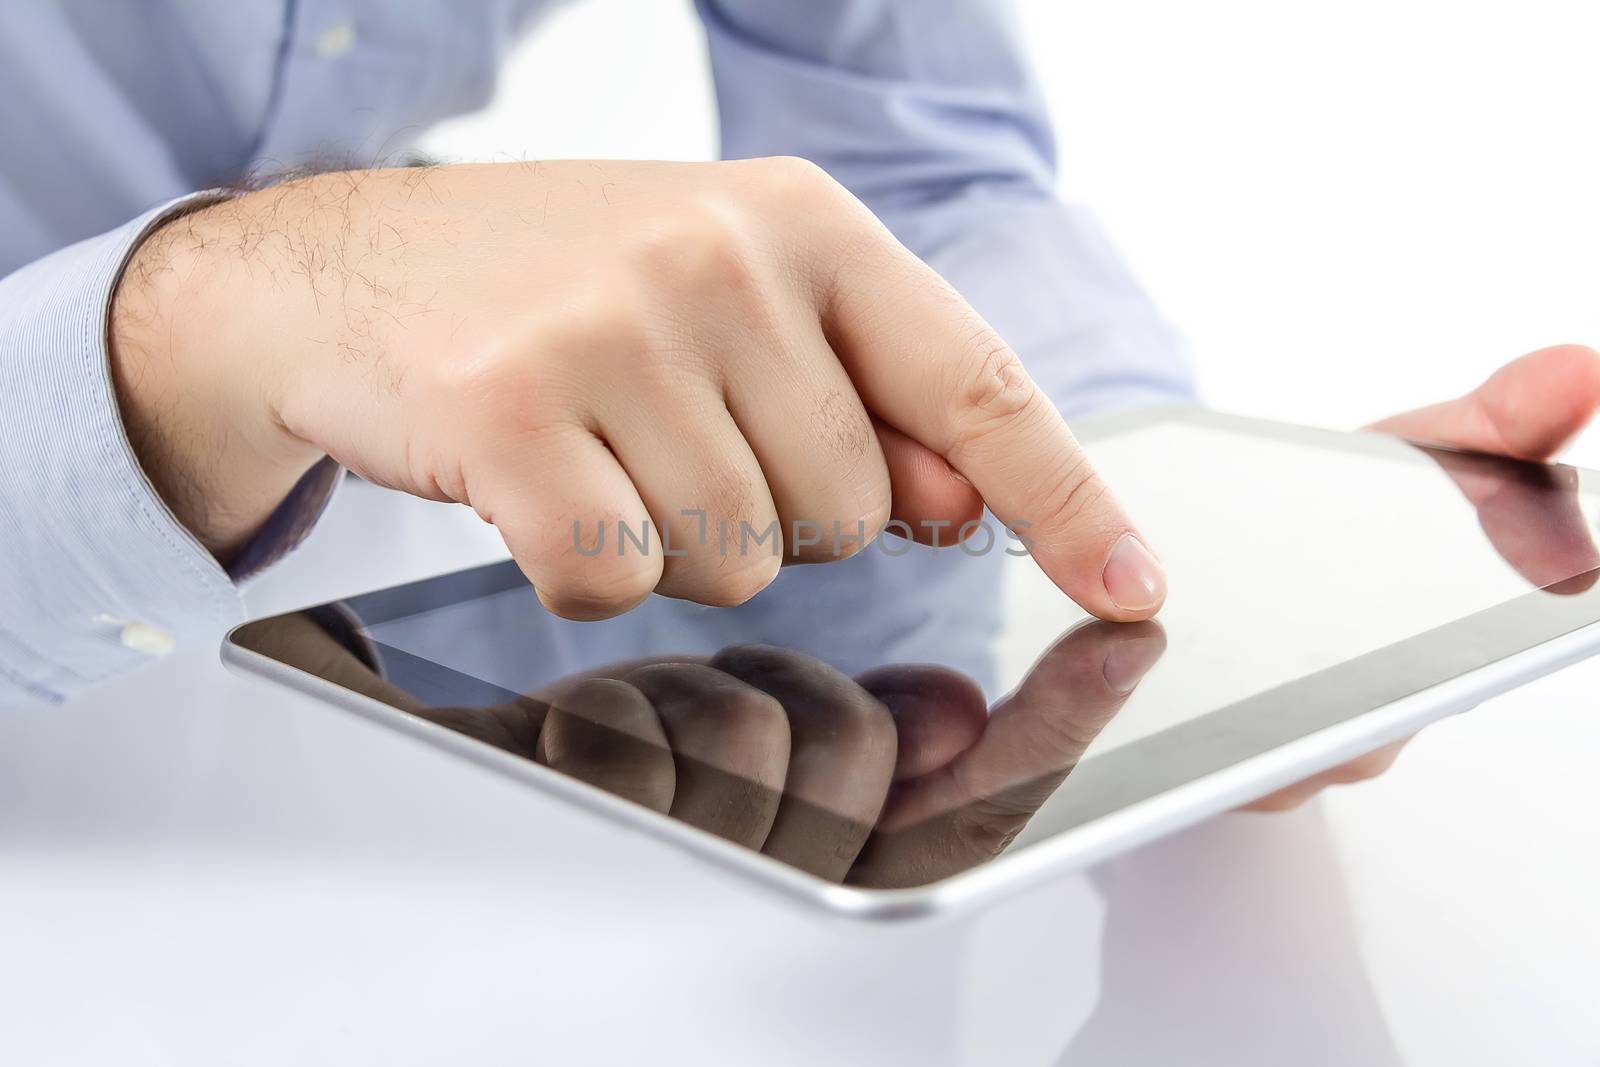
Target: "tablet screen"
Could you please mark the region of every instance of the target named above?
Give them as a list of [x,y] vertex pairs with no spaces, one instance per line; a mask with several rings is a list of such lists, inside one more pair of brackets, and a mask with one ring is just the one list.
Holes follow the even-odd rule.
[[[939,880],[1598,619],[1595,487],[1580,472],[1420,447],[1382,436],[1321,433],[1184,410],[1119,419],[1084,435],[1087,451],[1169,569],[1170,597],[1154,624],[1094,623],[1037,571],[1019,539],[992,521],[960,547],[933,550],[885,537],[845,563],[785,569],[771,587],[743,607],[718,610],[655,597],[628,615],[602,623],[568,623],[545,612],[511,563],[482,568],[247,627],[239,642],[833,881],[869,886],[912,886]],[[349,655],[312,652],[323,636]]]

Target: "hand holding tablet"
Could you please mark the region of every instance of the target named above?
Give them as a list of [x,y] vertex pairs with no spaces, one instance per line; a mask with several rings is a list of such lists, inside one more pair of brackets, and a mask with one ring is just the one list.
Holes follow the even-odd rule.
[[[1371,429],[1484,455],[1439,457],[1441,463],[1477,510],[1480,523],[1497,550],[1536,587],[1544,588],[1576,574],[1583,589],[1594,583],[1600,563],[1589,524],[1578,505],[1575,475],[1569,469],[1551,468],[1549,479],[1569,481],[1570,492],[1547,494],[1521,480],[1501,478],[1505,466],[1487,458],[1494,455],[1533,461],[1549,461],[1589,422],[1600,403],[1600,357],[1584,346],[1566,345],[1540,350],[1506,365],[1466,396],[1380,420]],[[1278,811],[1296,806],[1328,786],[1351,783],[1377,776],[1390,768],[1407,741],[1402,739],[1251,804],[1249,810]]]

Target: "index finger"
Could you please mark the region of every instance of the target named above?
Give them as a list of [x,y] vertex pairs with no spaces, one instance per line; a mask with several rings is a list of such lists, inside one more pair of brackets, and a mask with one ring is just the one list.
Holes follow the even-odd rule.
[[1159,623],[1147,622],[1124,627],[1098,622],[1080,625],[1049,649],[1015,692],[995,707],[979,742],[933,773],[899,785],[891,796],[873,835],[847,878],[852,884],[887,887],[924,884],[986,862],[1007,849],[1037,811],[1056,791],[1167,646]]
[[843,260],[823,293],[824,323],[836,351],[867,407],[880,419],[935,452],[975,486],[992,512],[1023,537],[1039,566],[1073,600],[1102,619],[1133,622],[1153,615],[1165,600],[1165,570],[1085,455],[1060,413],[1032,379],[1013,350],[942,278],[884,232]]

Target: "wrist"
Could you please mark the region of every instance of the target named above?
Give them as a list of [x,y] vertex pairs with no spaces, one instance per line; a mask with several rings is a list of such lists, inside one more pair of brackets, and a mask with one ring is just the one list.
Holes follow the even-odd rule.
[[271,321],[273,310],[228,261],[229,250],[214,238],[214,207],[171,218],[147,236],[131,256],[113,294],[107,339],[111,374],[128,439],[148,479],[173,513],[224,565],[247,543],[321,452],[290,434],[275,415],[273,367],[276,349],[263,325]]

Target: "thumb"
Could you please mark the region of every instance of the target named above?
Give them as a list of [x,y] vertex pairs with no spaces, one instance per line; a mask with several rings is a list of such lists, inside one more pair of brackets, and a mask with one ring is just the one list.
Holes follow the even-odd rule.
[[1536,351],[1504,366],[1464,397],[1397,415],[1372,425],[1373,429],[1426,442],[1532,460],[1548,460],[1587,424],[1600,404],[1600,353],[1581,345],[1560,345]]

